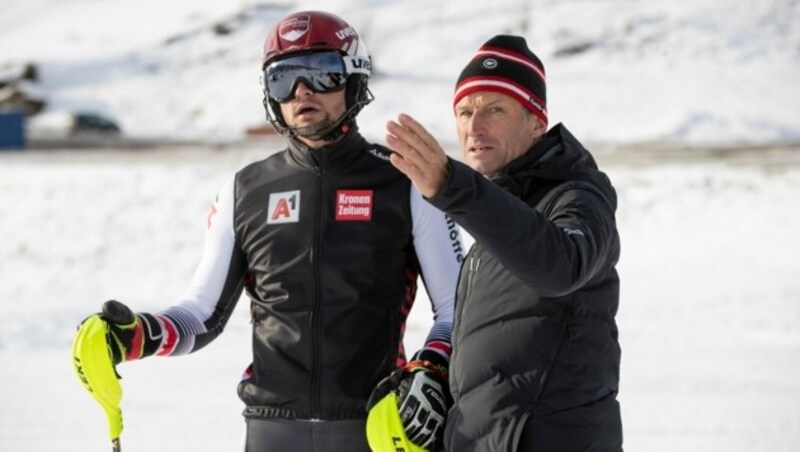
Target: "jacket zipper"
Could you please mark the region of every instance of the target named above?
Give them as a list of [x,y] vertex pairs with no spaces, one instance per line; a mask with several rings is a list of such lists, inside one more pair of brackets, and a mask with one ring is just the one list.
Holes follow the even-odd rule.
[[314,166],[314,174],[316,185],[319,208],[315,209],[314,236],[311,253],[313,276],[313,305],[310,317],[312,337],[312,367],[310,397],[310,404],[311,418],[317,420],[320,416],[320,409],[319,405],[321,396],[320,369],[321,340],[320,336],[321,320],[321,270],[320,247],[322,242],[321,237],[321,224],[325,201],[323,197],[322,170]]
[[[475,257],[477,246],[472,246],[467,255],[465,265],[467,272],[461,274],[466,274],[465,291],[460,303],[456,296],[456,309],[454,321],[454,327],[452,339],[454,350],[453,354],[457,353],[457,347],[455,346],[460,339],[460,333],[463,315],[464,305],[464,301],[468,299],[474,283],[476,273],[480,265],[480,258]],[[457,381],[455,365],[450,370],[450,377],[451,381]],[[459,399],[459,390],[455,387],[452,395],[455,401]]]
[[[470,262],[469,268],[470,270],[468,274],[467,285],[464,300],[468,299],[472,291],[475,281],[481,262],[481,258],[474,255],[470,257],[469,264]],[[464,304],[463,302],[460,308],[460,312],[463,316]]]

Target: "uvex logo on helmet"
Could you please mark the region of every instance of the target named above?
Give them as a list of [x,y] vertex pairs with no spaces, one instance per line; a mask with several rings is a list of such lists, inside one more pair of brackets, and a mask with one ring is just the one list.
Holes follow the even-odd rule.
[[309,15],[299,15],[282,21],[279,27],[279,36],[283,39],[289,41],[295,41],[307,33],[309,29],[310,19]]
[[335,33],[336,37],[340,39],[340,40],[344,40],[349,37],[356,37],[357,39],[357,34],[353,28],[351,27],[347,27],[340,30]]

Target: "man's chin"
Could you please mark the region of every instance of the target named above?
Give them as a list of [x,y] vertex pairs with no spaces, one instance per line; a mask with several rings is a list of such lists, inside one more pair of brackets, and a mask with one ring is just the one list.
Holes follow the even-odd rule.
[[490,176],[498,171],[496,167],[496,163],[491,161],[490,159],[483,159],[479,157],[471,156],[467,156],[465,159],[465,163],[474,170],[486,176]]
[[333,121],[329,120],[325,120],[305,126],[295,127],[294,129],[296,136],[314,140],[320,140],[332,130],[335,125]]

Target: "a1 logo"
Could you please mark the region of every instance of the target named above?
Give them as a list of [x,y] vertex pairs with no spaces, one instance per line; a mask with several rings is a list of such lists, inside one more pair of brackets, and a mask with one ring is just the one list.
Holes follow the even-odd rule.
[[293,223],[299,221],[300,199],[300,190],[275,193],[270,193],[267,216],[267,224],[274,224]]

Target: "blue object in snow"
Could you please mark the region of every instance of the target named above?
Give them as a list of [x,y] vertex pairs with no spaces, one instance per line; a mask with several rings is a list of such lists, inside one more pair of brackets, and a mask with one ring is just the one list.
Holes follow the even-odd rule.
[[13,111],[9,112],[0,112],[0,150],[17,149],[24,149],[26,144],[25,129],[25,116],[24,112],[18,111]]

